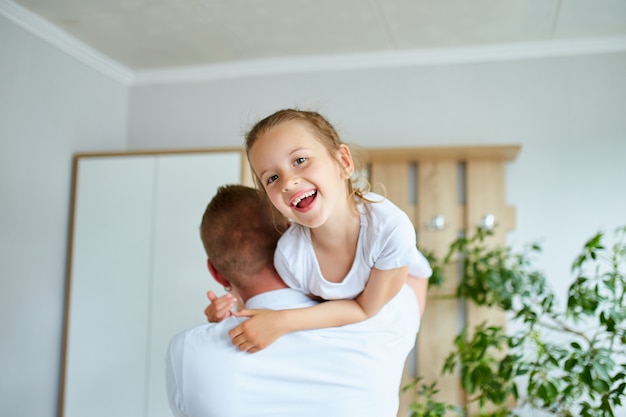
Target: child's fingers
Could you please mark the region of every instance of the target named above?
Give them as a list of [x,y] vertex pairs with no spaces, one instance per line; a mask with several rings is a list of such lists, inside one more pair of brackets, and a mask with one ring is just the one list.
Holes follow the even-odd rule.
[[212,292],[208,292],[207,295],[211,299],[211,304],[205,308],[204,312],[209,322],[218,322],[231,315],[231,309],[236,305],[237,301],[235,297],[230,294],[226,294],[218,298],[217,299]]
[[229,294],[225,294],[214,301],[213,303],[218,309],[231,308],[235,305],[237,301],[235,297],[233,295]]
[[205,312],[206,317],[209,322],[219,322],[221,321],[230,315],[230,311],[228,310],[218,310],[214,308],[208,308]]
[[211,305],[219,306],[228,305],[232,305],[236,303],[236,299],[232,294],[228,293],[218,297],[211,291],[207,291],[207,297],[209,298],[210,304]]
[[207,321],[212,322],[216,322],[220,320],[217,318],[215,309],[214,305],[211,304],[205,308],[204,313],[207,319]]
[[221,317],[226,317],[230,315],[230,311],[233,307],[235,304],[235,302],[225,302],[221,303],[215,303],[215,308],[216,314],[220,316]]
[[259,313],[259,310],[255,309],[248,309],[244,308],[237,312],[234,312],[233,315],[237,317],[251,317]]

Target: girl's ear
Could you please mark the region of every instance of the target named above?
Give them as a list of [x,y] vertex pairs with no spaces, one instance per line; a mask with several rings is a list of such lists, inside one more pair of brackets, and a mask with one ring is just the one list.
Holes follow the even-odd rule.
[[349,148],[346,144],[341,144],[338,151],[339,155],[339,160],[341,164],[343,169],[344,175],[347,179],[351,177],[355,169],[354,162]]

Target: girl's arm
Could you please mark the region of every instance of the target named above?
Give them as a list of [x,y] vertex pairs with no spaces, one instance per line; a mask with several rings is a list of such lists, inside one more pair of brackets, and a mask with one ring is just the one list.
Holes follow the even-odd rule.
[[416,296],[418,302],[420,317],[423,317],[426,305],[427,299],[427,295],[429,279],[427,278],[418,278],[410,276],[407,279],[407,283],[413,290]]
[[402,267],[388,270],[372,269],[370,276],[363,292],[358,296],[356,300],[366,316],[365,318],[370,318],[377,314],[383,306],[395,296],[400,290],[402,286],[406,281],[409,267]]
[[402,267],[389,270],[381,270],[373,268],[364,291],[354,300],[336,300],[324,302],[312,307],[286,310],[254,310],[244,309],[232,315],[251,317],[228,332],[233,342],[241,350],[253,353],[266,347],[275,341],[279,337],[289,332],[339,326],[359,322],[374,316],[382,307],[398,293],[407,279],[408,267]]

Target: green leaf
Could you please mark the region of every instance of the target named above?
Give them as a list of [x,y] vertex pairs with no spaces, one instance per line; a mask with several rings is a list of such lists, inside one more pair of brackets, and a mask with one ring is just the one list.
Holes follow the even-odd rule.
[[564,365],[564,369],[566,372],[570,372],[578,365],[578,361],[577,358],[573,357],[572,357],[565,361]]
[[467,392],[471,394],[475,393],[476,386],[471,374],[466,372],[462,374],[462,383],[463,389]]
[[591,385],[594,391],[595,391],[601,394],[608,392],[610,388],[609,384],[604,380],[600,379],[594,379]]
[[585,366],[581,375],[582,380],[586,385],[591,386],[593,382],[593,378],[590,366]]

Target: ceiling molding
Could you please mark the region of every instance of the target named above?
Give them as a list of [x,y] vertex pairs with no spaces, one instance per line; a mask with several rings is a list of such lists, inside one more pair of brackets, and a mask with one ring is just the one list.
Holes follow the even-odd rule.
[[56,47],[65,53],[110,78],[123,84],[128,85],[132,84],[133,76],[133,72],[129,69],[99,52],[68,34],[49,22],[21,6],[10,0],[0,0],[0,14],[33,34],[48,43]]
[[436,65],[519,60],[608,53],[617,53],[626,51],[626,37],[584,39],[565,41],[502,44],[485,46],[366,53],[329,56],[314,56],[246,61],[171,69],[137,71],[132,84],[139,85],[203,81],[242,77],[333,71],[391,68]]
[[0,0],[0,14],[81,62],[109,77],[127,86],[206,81],[244,77],[334,71],[408,67],[434,65],[520,60],[607,53],[617,53],[626,51],[626,36],[522,43],[500,44],[495,45],[414,50],[294,57],[244,61],[169,69],[161,69],[133,71],[74,38],[54,25],[11,0]]

